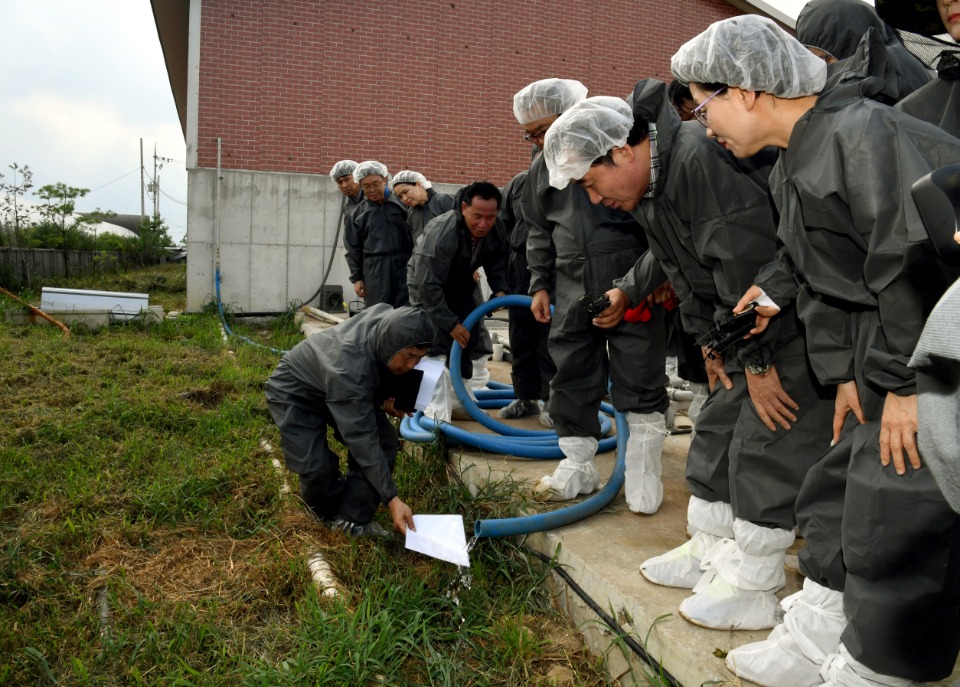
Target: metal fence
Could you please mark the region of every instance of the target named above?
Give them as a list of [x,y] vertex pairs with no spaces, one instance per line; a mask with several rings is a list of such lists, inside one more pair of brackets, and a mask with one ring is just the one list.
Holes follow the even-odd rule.
[[119,251],[90,251],[4,247],[0,247],[0,286],[12,290],[29,287],[33,280],[61,277],[76,277],[109,272],[122,272],[132,268],[163,262],[163,256],[153,256],[142,253],[131,253]]

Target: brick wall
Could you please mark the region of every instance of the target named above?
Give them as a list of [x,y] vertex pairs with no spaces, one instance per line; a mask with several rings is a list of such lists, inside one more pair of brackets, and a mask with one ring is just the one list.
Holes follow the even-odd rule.
[[540,0],[421,0],[408,4],[375,0],[203,0],[202,13],[198,148],[198,166],[216,167],[216,137],[223,138],[223,167],[231,169],[325,174],[337,159],[379,159],[392,171],[413,168],[435,181],[460,184],[483,177],[501,185],[529,163],[529,148],[512,113],[512,95],[529,82],[546,77],[577,78],[595,95],[627,95],[640,77],[670,79],[669,58],[678,47],[713,22],[739,13],[723,0],[571,0],[555,2]]

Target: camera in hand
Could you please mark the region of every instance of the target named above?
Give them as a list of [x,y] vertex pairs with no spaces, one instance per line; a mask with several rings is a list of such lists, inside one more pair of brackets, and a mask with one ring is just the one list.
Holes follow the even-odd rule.
[[611,305],[610,298],[604,293],[595,291],[591,291],[582,296],[579,301],[586,309],[592,317],[597,317]]
[[698,343],[708,348],[707,358],[715,359],[717,355],[723,354],[725,350],[741,340],[756,326],[756,302],[751,302],[742,312],[725,315]]

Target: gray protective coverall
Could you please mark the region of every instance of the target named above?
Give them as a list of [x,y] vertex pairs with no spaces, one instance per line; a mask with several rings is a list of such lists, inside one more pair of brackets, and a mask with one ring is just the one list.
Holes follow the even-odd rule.
[[[612,403],[619,412],[664,413],[669,403],[665,390],[665,308],[655,305],[648,322],[621,322],[616,328],[605,330],[591,325],[591,316],[579,300],[587,292],[603,293],[614,287],[614,281],[628,272],[648,248],[642,231],[628,213],[592,204],[586,191],[575,183],[561,190],[550,187],[547,167],[541,154],[531,165],[523,195],[524,221],[528,225],[527,260],[531,276],[529,293],[556,286],[556,300],[549,338],[549,352],[558,370],[550,384],[550,411],[559,437],[600,437],[600,425],[597,412],[609,384]],[[663,272],[643,292],[644,297],[663,281]]]
[[[496,225],[484,239],[474,242],[460,209],[462,193],[457,193],[453,209],[435,218],[425,227],[424,232],[414,251],[408,270],[408,283],[412,304],[421,306],[429,315],[436,329],[430,355],[449,355],[454,341],[450,333],[457,324],[461,324],[482,301],[481,291],[473,276],[476,270],[483,266],[490,288],[494,293],[507,290],[506,277],[507,250],[504,244],[502,227]],[[461,373],[464,379],[471,379],[473,371],[471,359],[477,354],[491,353],[490,339],[481,335],[483,325],[481,321],[470,332],[470,340],[461,359]]]
[[938,77],[897,104],[896,107],[906,113],[935,125],[956,137],[960,137],[960,51],[942,57],[938,65]]
[[[556,370],[548,351],[548,338],[550,325],[538,322],[529,308],[511,308],[509,315],[509,332],[512,361],[512,380],[516,398],[524,400],[548,399],[550,382]],[[509,256],[507,266],[507,280],[510,294],[528,295],[530,281],[526,253],[528,230],[524,217],[522,197],[529,170],[523,170],[507,183],[503,192],[504,201],[500,213],[509,246]]]
[[422,205],[408,208],[407,224],[414,247],[415,246],[425,227],[433,218],[453,209],[454,205],[454,195],[438,193],[432,189],[426,189],[428,197],[427,201]]
[[[813,0],[804,6],[797,18],[796,35],[800,43],[817,47],[827,51],[841,62],[854,56],[865,33],[872,29],[878,33],[878,38],[886,47],[886,56],[889,61],[890,73],[888,80],[897,84],[897,93],[893,100],[899,100],[928,83],[933,76],[923,63],[907,50],[893,29],[879,18],[875,10],[862,0]],[[843,64],[830,65],[830,75],[845,68]]]
[[[398,494],[392,473],[399,445],[396,429],[388,417],[376,404],[378,387],[385,375],[391,374],[386,366],[397,352],[412,345],[423,345],[433,338],[433,330],[429,318],[422,310],[409,307],[394,309],[384,303],[366,309],[355,317],[301,341],[284,356],[266,383],[266,395],[272,416],[279,428],[287,467],[300,476],[301,497],[315,515],[323,520],[339,517],[354,523],[365,524],[372,520],[379,503],[387,503]],[[339,468],[339,457],[328,447],[327,427],[348,450],[348,473],[345,479]]]
[[933,126],[861,97],[858,82],[828,89],[799,121],[769,180],[780,215],[779,235],[789,254],[762,272],[758,284],[778,302],[789,294],[793,276],[799,314],[806,327],[811,363],[823,384],[856,380],[866,424],[849,421],[839,446],[810,471],[797,503],[798,525],[808,544],[800,553],[803,574],[821,584],[843,592],[848,625],[840,638],[853,657],[879,673],[921,681],[942,679],[952,671],[960,644],[960,518],[950,510],[927,467],[898,476],[892,466],[882,467],[879,460],[880,419],[886,393],[915,394],[915,373],[907,366],[928,313],[951,280],[935,259],[910,194],[911,183],[931,170],[960,160],[960,143]]
[[[808,469],[822,456],[830,443],[833,391],[820,386],[809,368],[803,339],[794,307],[785,302],[781,315],[762,336],[747,341],[737,352],[729,348],[725,369],[735,388],[729,390],[718,383],[703,406],[687,458],[686,474],[691,494],[706,501],[731,503],[735,517],[766,526],[793,529],[795,499]],[[706,134],[699,122],[681,122],[666,94],[666,84],[649,78],[638,83],[632,96],[635,117],[656,124],[660,167],[655,198],[643,200],[633,214],[646,232],[650,246],[678,295],[685,328],[697,337],[705,335],[715,320],[731,312],[744,292],[755,282],[758,270],[772,260],[777,250],[776,219],[762,176],[742,174],[733,158]],[[791,430],[770,431],[758,417],[747,390],[744,364],[774,364],[784,389],[800,407]],[[647,281],[640,264],[619,283],[635,303],[641,296],[634,285]]]
[[366,199],[348,216],[344,237],[350,282],[363,281],[366,289],[365,303],[367,307],[379,303],[387,303],[395,307],[406,305],[409,301],[406,284],[406,266],[412,252],[412,243],[407,224],[406,208],[398,201],[393,193],[387,191],[384,201],[378,205]]

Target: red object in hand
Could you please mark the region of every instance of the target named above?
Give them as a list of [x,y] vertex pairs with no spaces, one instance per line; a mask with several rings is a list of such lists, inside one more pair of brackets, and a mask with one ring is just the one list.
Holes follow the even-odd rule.
[[646,300],[642,300],[640,304],[633,308],[627,310],[624,315],[624,320],[628,322],[646,322],[650,320],[652,316],[652,312],[648,306]]

